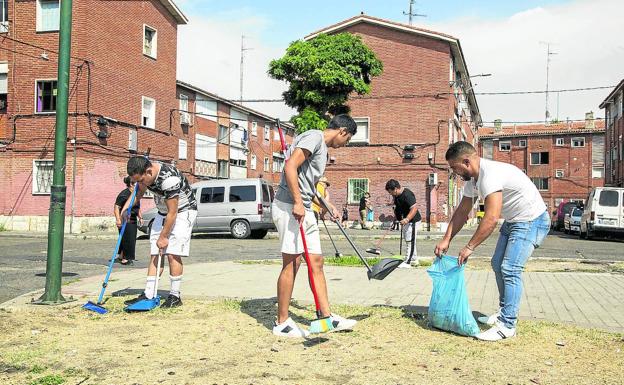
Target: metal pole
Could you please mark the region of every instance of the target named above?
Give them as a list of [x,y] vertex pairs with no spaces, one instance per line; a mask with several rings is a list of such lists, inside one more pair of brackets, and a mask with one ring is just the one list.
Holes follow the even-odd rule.
[[53,181],[51,189],[48,234],[46,277],[45,291],[37,303],[42,304],[56,304],[66,302],[61,293],[62,263],[64,234],[65,207],[66,201],[65,171],[66,165],[66,150],[70,61],[72,14],[72,0],[63,0],[60,5],[59,55],[58,70],[55,141]]

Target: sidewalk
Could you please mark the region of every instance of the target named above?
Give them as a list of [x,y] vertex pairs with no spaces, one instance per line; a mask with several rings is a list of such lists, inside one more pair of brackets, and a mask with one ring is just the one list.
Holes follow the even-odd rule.
[[[525,289],[520,312],[520,318],[560,322],[624,333],[624,304],[616,293],[624,291],[624,275],[617,275],[598,273],[545,273],[533,272],[524,274]],[[366,305],[408,306],[417,312],[426,313],[431,291],[431,281],[424,268],[405,270],[396,270],[383,281],[367,280],[365,268],[325,266],[331,303]],[[190,264],[184,272],[183,298],[271,298],[276,296],[276,282],[281,265],[245,264],[233,262]],[[489,314],[497,309],[497,292],[494,276],[491,271],[466,270],[466,278],[470,304],[473,311]],[[145,281],[145,270],[115,271],[107,291],[107,295],[135,295],[143,289]],[[65,297],[73,296],[80,305],[88,299],[95,300],[99,293],[103,276],[94,276],[63,287],[62,292]],[[297,277],[293,298],[303,303],[311,303],[312,297],[308,287],[304,266]],[[33,292],[0,305],[4,308],[18,308],[39,296]],[[169,281],[166,272],[161,281],[161,295],[167,295]]]

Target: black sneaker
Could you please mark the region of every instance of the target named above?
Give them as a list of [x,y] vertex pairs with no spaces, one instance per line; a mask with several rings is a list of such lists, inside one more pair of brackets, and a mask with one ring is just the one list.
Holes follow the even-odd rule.
[[146,294],[143,291],[138,297],[124,301],[124,304],[127,305],[131,305],[142,300],[146,300],[148,298],[144,295]]
[[181,298],[174,295],[173,294],[169,294],[167,298],[160,306],[162,308],[172,308],[181,306],[182,304]]

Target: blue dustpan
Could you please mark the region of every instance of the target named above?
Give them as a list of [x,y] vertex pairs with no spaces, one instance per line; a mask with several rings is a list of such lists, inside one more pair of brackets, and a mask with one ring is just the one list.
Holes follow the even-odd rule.
[[109,311],[107,309],[102,306],[95,303],[91,301],[88,301],[87,303],[82,306],[84,308],[88,310],[90,310],[100,314],[105,314]]
[[150,311],[159,306],[160,304],[160,296],[156,296],[151,299],[146,299],[139,301],[127,306],[124,310],[127,312],[135,312]]

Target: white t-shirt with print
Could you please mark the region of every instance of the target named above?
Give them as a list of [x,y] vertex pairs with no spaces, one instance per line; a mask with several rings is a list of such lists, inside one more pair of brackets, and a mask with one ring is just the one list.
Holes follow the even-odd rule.
[[478,196],[482,199],[495,192],[502,191],[502,211],[501,215],[506,221],[513,222],[522,222],[531,221],[543,214],[546,210],[546,206],[537,188],[525,173],[515,166],[507,163],[499,162],[481,158],[478,180],[473,180],[467,181],[463,189],[463,196],[471,198]]

